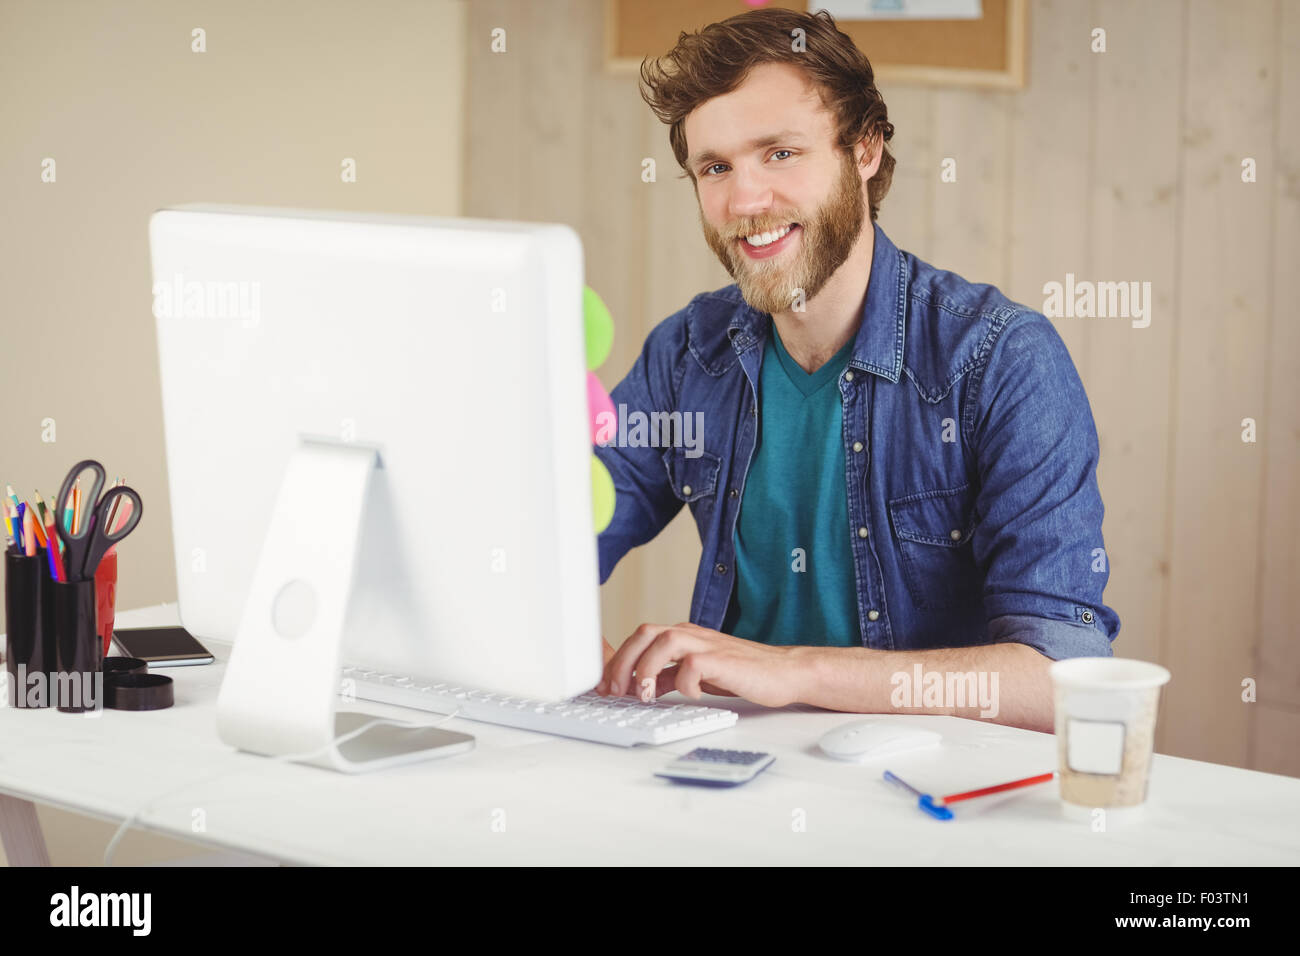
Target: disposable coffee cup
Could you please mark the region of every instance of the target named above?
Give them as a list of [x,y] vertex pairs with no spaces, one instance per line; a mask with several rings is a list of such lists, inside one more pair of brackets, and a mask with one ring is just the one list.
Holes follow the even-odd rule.
[[1069,817],[1097,809],[1117,812],[1121,817],[1133,815],[1147,800],[1155,730],[1162,687],[1171,679],[1170,671],[1156,664],[1132,659],[1092,657],[1060,660],[1049,667],[1055,694],[1055,729],[1058,745],[1058,778],[1063,807]]

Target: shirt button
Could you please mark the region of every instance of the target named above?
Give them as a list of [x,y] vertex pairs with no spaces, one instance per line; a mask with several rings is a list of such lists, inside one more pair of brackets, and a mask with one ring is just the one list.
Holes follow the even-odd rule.
[[739,494],[738,490],[734,488],[731,488],[728,494],[729,498],[738,498]]
[[864,526],[858,528],[858,536],[861,538],[866,538],[868,535],[868,529]]
[[727,566],[721,563],[715,564],[715,571],[720,574],[725,574],[727,570]]
[[852,381],[854,377],[852,370],[845,371],[844,377],[846,381]]
[[957,529],[953,529],[950,533],[950,538],[955,541],[960,540],[961,536],[961,532]]
[[863,443],[859,441],[855,441],[852,446],[853,451],[860,453],[863,449]]
[[873,609],[874,610],[869,610],[867,616],[869,621],[875,622],[880,616],[878,611]]
[[690,485],[682,485],[682,494],[688,496],[690,495],[692,490]]
[[751,406],[751,417],[756,417],[757,413],[757,411],[756,406]]

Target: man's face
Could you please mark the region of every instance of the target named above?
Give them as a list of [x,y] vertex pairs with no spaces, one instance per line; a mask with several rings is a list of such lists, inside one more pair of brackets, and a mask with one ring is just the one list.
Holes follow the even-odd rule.
[[688,169],[694,174],[705,239],[754,309],[771,314],[790,309],[798,295],[810,301],[847,259],[866,222],[865,179],[874,173],[877,161],[866,167],[857,167],[852,154],[836,146],[833,116],[823,107],[817,93],[799,70],[786,64],[765,64],[755,67],[736,90],[703,103],[686,118],[684,129],[689,150]]

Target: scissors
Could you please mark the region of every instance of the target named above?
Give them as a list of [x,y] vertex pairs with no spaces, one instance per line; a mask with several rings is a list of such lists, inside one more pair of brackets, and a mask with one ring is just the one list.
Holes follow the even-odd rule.
[[[142,504],[139,494],[128,486],[114,486],[100,499],[106,476],[105,469],[97,460],[84,460],[73,466],[65,479],[56,502],[55,528],[65,547],[63,558],[67,581],[83,581],[92,578],[105,552],[133,531],[141,518]],[[73,500],[73,489],[77,479],[87,470],[92,472],[94,479],[85,501],[90,503],[89,508],[83,508],[83,521],[75,534],[65,521]],[[129,514],[118,529],[112,530],[105,526],[116,502],[119,519],[124,504],[119,501],[124,498],[131,504]]]

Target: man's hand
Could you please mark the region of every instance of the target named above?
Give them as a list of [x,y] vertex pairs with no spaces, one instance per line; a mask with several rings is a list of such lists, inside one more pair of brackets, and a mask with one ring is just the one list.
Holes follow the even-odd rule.
[[791,656],[796,648],[762,644],[684,622],[670,627],[646,623],[640,626],[611,657],[607,641],[605,672],[595,691],[599,694],[640,696],[644,702],[674,690],[694,700],[704,693],[740,697],[765,706],[780,707],[797,701],[799,676]]

